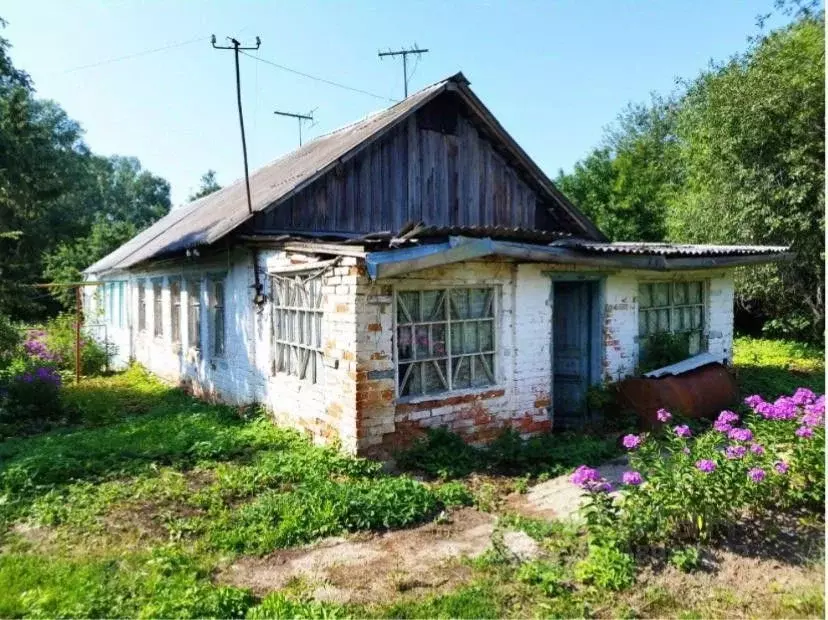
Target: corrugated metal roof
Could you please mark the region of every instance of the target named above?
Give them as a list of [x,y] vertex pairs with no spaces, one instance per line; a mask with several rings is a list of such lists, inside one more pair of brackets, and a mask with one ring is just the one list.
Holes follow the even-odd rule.
[[[255,172],[250,176],[251,198],[254,211],[261,211],[298,190],[319,176],[339,159],[432,98],[444,90],[449,83],[465,78],[459,74],[421,90],[403,101],[353,124],[318,138]],[[175,209],[112,253],[87,268],[86,272],[98,272],[126,268],[159,255],[215,242],[249,218],[244,181],[239,181],[188,205]]]
[[607,243],[595,242],[577,239],[558,241],[555,245],[592,252],[608,254],[654,255],[680,257],[726,256],[779,254],[788,252],[789,248],[785,246],[712,245],[706,244],[682,244],[635,242],[611,242]]
[[644,376],[648,378],[659,378],[665,376],[682,374],[703,366],[714,363],[720,363],[724,361],[724,356],[721,354],[717,355],[709,352],[705,352],[676,363],[645,373]]

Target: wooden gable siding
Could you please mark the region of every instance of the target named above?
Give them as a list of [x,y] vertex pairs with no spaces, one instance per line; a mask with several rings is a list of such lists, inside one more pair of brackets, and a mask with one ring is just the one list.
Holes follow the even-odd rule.
[[362,152],[286,201],[256,216],[253,228],[260,231],[296,230],[364,233],[383,230],[396,231],[409,221],[421,221],[433,226],[457,226],[470,225],[536,228],[549,226],[546,210],[538,214],[536,194],[466,118],[458,115],[455,133],[446,133],[424,128],[417,115],[413,115]]

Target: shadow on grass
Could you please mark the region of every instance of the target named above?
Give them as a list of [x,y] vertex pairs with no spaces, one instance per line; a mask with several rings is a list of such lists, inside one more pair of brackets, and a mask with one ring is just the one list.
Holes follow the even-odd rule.
[[818,393],[824,393],[825,385],[825,376],[823,370],[815,371],[805,371],[794,368],[786,368],[757,365],[736,365],[735,370],[741,398],[754,394],[759,394],[768,399],[774,399],[780,395],[786,394],[791,395],[798,387],[806,387]]

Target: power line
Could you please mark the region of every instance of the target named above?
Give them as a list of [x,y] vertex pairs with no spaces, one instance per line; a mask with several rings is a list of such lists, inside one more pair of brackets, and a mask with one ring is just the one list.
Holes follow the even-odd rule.
[[184,46],[199,42],[202,42],[209,39],[209,37],[200,37],[156,48],[146,50],[123,56],[112,58],[89,64],[79,66],[64,70],[62,73],[66,74],[74,72],[97,67],[105,65],[135,58]]
[[365,90],[353,87],[340,83],[317,76],[300,71],[260,57],[254,56],[243,51],[241,51],[242,54],[260,62],[267,64],[290,73],[346,90],[365,95],[382,100],[396,103],[397,100]]
[[403,63],[404,92],[406,99],[408,95],[408,84],[409,76],[407,70],[407,55],[416,54],[418,60],[423,53],[428,53],[429,49],[419,49],[415,42],[414,48],[394,51],[389,50],[385,52],[378,52],[378,56],[381,60],[385,57],[392,57],[401,56]]

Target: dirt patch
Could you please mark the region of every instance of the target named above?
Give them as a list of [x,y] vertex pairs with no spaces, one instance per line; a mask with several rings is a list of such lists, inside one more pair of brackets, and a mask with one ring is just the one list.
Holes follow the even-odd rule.
[[299,582],[305,583],[310,594],[316,599],[342,603],[362,603],[387,601],[410,591],[422,596],[422,591],[437,592],[453,589],[470,578],[471,570],[456,560],[462,557],[476,557],[489,548],[495,520],[493,516],[471,509],[462,509],[451,514],[447,523],[432,522],[419,527],[369,536],[328,539],[304,548],[280,551],[262,558],[245,558],[235,563],[217,576],[218,581],[241,587],[250,588],[259,595]]

